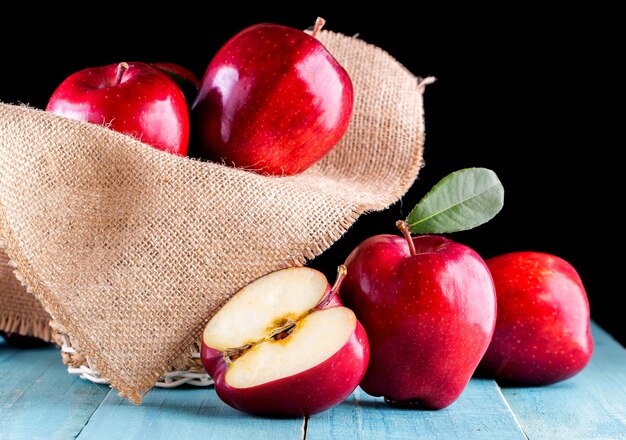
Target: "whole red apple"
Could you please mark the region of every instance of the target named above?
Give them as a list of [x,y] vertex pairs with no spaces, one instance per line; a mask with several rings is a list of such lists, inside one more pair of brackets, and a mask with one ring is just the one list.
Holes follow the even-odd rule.
[[[350,76],[315,36],[293,28],[272,24],[259,24],[243,30],[232,38],[219,50],[206,69],[197,98],[192,107],[193,119],[203,157],[264,174],[279,175],[291,175],[304,171],[330,151],[339,141],[347,129],[353,106],[353,88]],[[324,24],[318,21],[317,30]]]
[[252,414],[270,416],[303,416],[321,412],[341,402],[357,387],[365,372],[369,357],[369,346],[365,331],[351,310],[343,306],[335,293],[341,277],[332,289],[321,272],[305,267],[294,267],[271,273],[256,280],[235,294],[211,319],[204,330],[201,351],[201,359],[206,370],[213,377],[217,394],[226,403],[236,409]]
[[163,71],[144,63],[132,62],[85,69],[73,74],[61,83],[50,98],[46,110],[65,117],[107,126],[112,129],[134,137],[158,149],[181,155],[187,155],[189,136],[189,114],[183,93],[176,83]]
[[493,281],[485,263],[475,251],[468,247],[438,235],[426,235],[413,237],[405,230],[406,236],[378,235],[367,239],[355,248],[346,260],[347,276],[340,289],[340,296],[346,306],[352,309],[367,332],[371,351],[370,364],[360,385],[367,394],[384,397],[390,403],[436,409],[447,407],[457,399],[465,388],[489,344],[495,324],[496,314],[496,301]]
[[590,330],[590,311],[586,292],[578,274],[571,264],[559,257],[545,253],[528,251],[509,253],[488,259],[487,264],[492,274],[496,288],[498,312],[496,327],[491,343],[480,365],[480,371],[505,382],[532,385],[544,385],[564,380],[580,372],[588,363],[592,355],[594,345]]

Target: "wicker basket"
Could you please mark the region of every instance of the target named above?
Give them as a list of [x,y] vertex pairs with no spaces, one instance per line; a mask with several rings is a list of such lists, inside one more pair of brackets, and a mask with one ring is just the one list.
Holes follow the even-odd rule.
[[[214,381],[206,372],[200,360],[200,344],[197,343],[193,352],[188,360],[186,369],[176,370],[171,371],[160,377],[155,386],[161,388],[175,388],[184,385],[188,385],[200,387],[205,387],[213,385]],[[109,380],[101,376],[77,350],[72,347],[70,338],[67,334],[59,332],[52,323],[54,340],[61,348],[61,353],[63,364],[68,366],[68,373],[79,376],[81,379],[88,380],[94,383],[101,384],[109,384]]]

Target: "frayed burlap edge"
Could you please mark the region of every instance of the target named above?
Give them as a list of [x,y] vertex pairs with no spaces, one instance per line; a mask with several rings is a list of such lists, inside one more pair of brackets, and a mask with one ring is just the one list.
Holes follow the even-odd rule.
[[[32,302],[37,302],[31,306],[37,306],[40,310],[33,311],[32,309],[26,310],[20,308],[17,310],[11,308],[0,310],[0,331],[10,334],[15,334],[37,338],[49,342],[53,342],[54,338],[51,329],[49,325],[50,319],[43,310],[41,306],[31,293],[27,291],[23,284],[15,275],[15,268],[13,262],[9,259],[6,266],[0,264],[0,270],[7,271],[11,271],[11,275],[19,282],[22,288],[17,290],[11,282],[7,291],[0,291],[1,295],[28,295],[33,296]],[[4,262],[5,244],[0,237],[0,251]],[[0,285],[0,289],[4,289],[6,286]]]
[[35,320],[31,319],[25,319],[23,316],[12,313],[8,313],[0,318],[0,329],[5,332],[18,334],[24,336],[28,336],[40,339],[49,342],[53,341],[52,333],[49,324],[49,319],[39,319]]

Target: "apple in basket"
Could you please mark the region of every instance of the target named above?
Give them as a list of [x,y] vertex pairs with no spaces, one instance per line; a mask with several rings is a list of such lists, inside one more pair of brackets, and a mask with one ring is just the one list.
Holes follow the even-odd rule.
[[134,62],[115,64],[85,69],[71,75],[61,83],[52,95],[47,105],[46,110],[65,117],[107,126],[112,129],[134,137],[158,149],[181,155],[187,155],[189,139],[189,112],[185,96],[175,81],[161,69],[144,63]]
[[347,129],[353,108],[353,85],[347,72],[316,37],[324,22],[319,17],[311,35],[293,28],[272,24],[258,24],[243,30],[227,41],[210,62],[205,72],[198,95],[192,107],[192,123],[199,142],[199,155],[211,160],[269,175],[292,175],[305,170],[329,152],[339,141]]
[[307,267],[293,267],[273,272],[257,279],[240,290],[214,315],[205,328],[202,339],[201,360],[208,373],[213,377],[217,394],[226,403],[234,408],[251,414],[269,416],[301,416],[321,412],[341,402],[357,387],[365,372],[369,358],[369,346],[365,331],[351,310],[343,306],[336,293],[346,270],[340,265],[339,275],[332,289],[323,273]]
[[155,62],[150,64],[166,73],[176,82],[183,92],[187,101],[188,106],[189,108],[194,101],[200,86],[200,82],[194,74],[183,66],[174,63],[164,62]]

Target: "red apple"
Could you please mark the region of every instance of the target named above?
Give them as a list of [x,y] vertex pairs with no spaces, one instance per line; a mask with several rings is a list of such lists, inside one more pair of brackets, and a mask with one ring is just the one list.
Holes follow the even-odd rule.
[[566,261],[556,256],[539,252],[513,252],[488,259],[487,264],[492,274],[496,288],[498,312],[497,322],[493,338],[480,365],[481,372],[506,382],[530,385],[544,385],[564,380],[580,372],[588,363],[592,355],[594,345],[590,330],[590,312],[586,292],[577,271]]
[[361,385],[363,391],[375,396],[382,396],[390,403],[434,409],[446,408],[457,399],[465,388],[489,344],[495,324],[496,314],[495,290],[491,276],[484,261],[473,249],[441,236],[427,235],[413,237],[405,230],[406,237],[379,235],[367,239],[354,249],[345,262],[348,274],[340,289],[340,296],[346,306],[351,307],[367,332],[371,351],[370,363]]
[[46,110],[65,117],[107,126],[112,129],[134,137],[158,149],[181,155],[187,155],[189,136],[189,115],[185,98],[180,88],[168,75],[156,68],[144,63],[132,62],[85,69],[73,74],[61,83],[49,100]]
[[176,82],[183,92],[189,106],[192,104],[196,96],[200,86],[200,82],[193,73],[184,67],[175,63],[161,62],[150,63],[151,65],[161,70],[167,74]]
[[295,416],[310,415],[326,410],[344,400],[357,387],[365,372],[369,357],[369,346],[365,332],[352,311],[342,305],[335,294],[342,275],[332,289],[321,272],[306,267],[295,267],[274,272],[260,278],[245,287],[232,297],[211,319],[204,330],[201,357],[204,367],[214,380],[217,394],[226,403],[234,408],[251,414],[270,416]]
[[[296,29],[273,24],[258,24],[242,31],[229,40],[212,59],[205,72],[197,98],[192,107],[193,116],[203,157],[265,174],[278,175],[291,175],[304,171],[330,151],[339,141],[347,129],[353,106],[353,89],[349,75],[315,36],[317,31],[311,35]],[[324,24],[318,21],[317,30]]]

